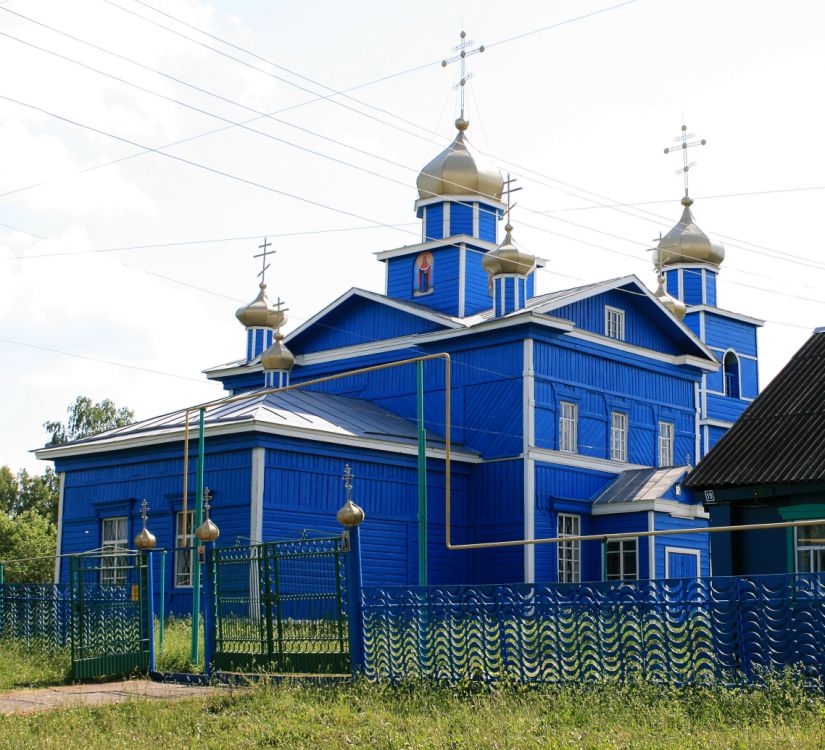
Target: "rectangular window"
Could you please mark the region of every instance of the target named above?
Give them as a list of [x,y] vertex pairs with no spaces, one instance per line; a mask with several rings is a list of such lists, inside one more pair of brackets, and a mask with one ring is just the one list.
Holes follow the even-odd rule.
[[667,422],[659,422],[658,445],[659,449],[658,462],[659,467],[674,466],[674,424]]
[[128,520],[127,516],[105,518],[101,519],[101,547],[104,553],[101,559],[101,585],[122,585],[126,582],[127,557],[111,553],[128,549]]
[[610,540],[606,543],[605,554],[606,580],[634,580],[638,578],[638,561],[637,552],[638,544],[636,539],[620,539],[618,540]]
[[577,453],[577,404],[570,402],[560,401],[559,424],[559,450],[564,452]]
[[611,412],[611,437],[610,456],[611,460],[627,462],[627,414],[620,412]]
[[[581,581],[580,555],[581,545],[580,540],[558,542],[558,578],[561,583],[577,583]],[[557,524],[557,537],[580,535],[580,515],[559,513]]]
[[605,308],[605,336],[622,341],[625,341],[625,316],[623,310],[607,306]]
[[194,551],[192,547],[194,538],[193,533],[194,511],[187,511],[186,535],[183,534],[183,525],[184,515],[182,511],[176,513],[175,544],[175,587],[192,587],[192,569]]
[[816,573],[825,571],[825,524],[805,527],[798,527],[795,531],[797,573]]

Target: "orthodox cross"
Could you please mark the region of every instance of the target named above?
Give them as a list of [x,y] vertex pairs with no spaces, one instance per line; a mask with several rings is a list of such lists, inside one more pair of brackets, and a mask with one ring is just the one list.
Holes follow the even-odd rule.
[[275,249],[268,253],[268,249],[273,243],[269,243],[267,238],[265,238],[263,244],[257,247],[262,250],[262,253],[252,256],[255,258],[262,257],[262,270],[257,274],[261,279],[261,284],[265,284],[265,273],[270,266],[267,262],[267,255],[275,255]]
[[344,474],[343,479],[346,492],[346,498],[348,502],[352,500],[351,494],[352,494],[352,477],[351,469],[349,464],[345,464]]
[[674,138],[674,142],[681,144],[676,147],[668,147],[663,150],[665,154],[680,150],[683,157],[683,166],[676,172],[684,174],[685,197],[688,197],[688,173],[691,168],[695,166],[695,162],[688,162],[688,149],[700,145],[706,145],[706,139],[696,139],[695,134],[687,132],[687,126],[683,124],[681,127],[681,135]]
[[504,215],[507,224],[510,224],[510,216],[512,209],[516,207],[518,203],[511,203],[511,194],[522,189],[522,187],[513,187],[513,185],[517,180],[517,178],[512,178],[508,172],[506,180],[503,181],[504,188],[501,195],[506,196],[506,204],[507,206]]
[[142,520],[143,530],[146,530],[147,525],[148,511],[148,501],[144,498],[141,503],[141,511],[140,515]]
[[466,57],[485,51],[485,46],[481,45],[474,49],[470,49],[475,42],[466,38],[466,33],[463,29],[460,33],[460,43],[452,48],[458,53],[452,57],[442,60],[441,67],[445,67],[453,62],[460,61],[460,79],[457,85],[460,89],[460,106],[461,112],[460,117],[464,120],[465,104],[465,95],[464,88],[467,81],[472,77],[472,73],[466,74]]
[[204,503],[203,508],[206,520],[210,519],[209,518],[209,512],[211,507],[210,502],[212,498],[212,494],[208,487],[204,487],[203,494],[203,499]]

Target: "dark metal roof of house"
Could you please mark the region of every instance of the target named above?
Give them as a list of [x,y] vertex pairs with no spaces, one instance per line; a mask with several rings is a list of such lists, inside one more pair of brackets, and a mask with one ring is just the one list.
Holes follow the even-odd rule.
[[690,467],[683,466],[651,468],[628,470],[623,472],[594,498],[593,505],[603,505],[632,502],[639,502],[659,499],[677,483]]
[[813,482],[825,480],[825,328],[817,330],[760,395],[753,402],[687,478],[686,485],[694,489],[744,486],[762,484]]

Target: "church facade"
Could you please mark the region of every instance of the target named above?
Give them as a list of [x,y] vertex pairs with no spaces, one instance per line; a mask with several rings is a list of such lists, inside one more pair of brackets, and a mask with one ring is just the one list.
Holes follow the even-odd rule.
[[[716,279],[725,252],[697,227],[686,196],[683,216],[656,248],[659,288],[654,294],[634,275],[539,294],[535,278],[545,262],[519,248],[503,197],[503,177],[473,153],[465,135],[469,123],[460,117],[454,142],[424,167],[417,181],[421,242],[377,253],[387,272],[384,294],[353,288],[284,337],[285,311],[268,301],[263,283],[256,299],[236,313],[246,332],[245,357],[204,371],[232,396],[250,396],[208,409],[205,421],[205,479],[222,544],[244,544],[338,530],[334,515],[342,501],[344,464],[352,466],[354,498],[367,514],[361,531],[365,585],[418,582],[417,375],[415,365],[372,370],[276,394],[266,390],[430,354],[450,354],[451,541],[469,544],[620,532],[627,538],[450,551],[445,544],[445,376],[443,359],[427,361],[423,372],[427,475],[427,581],[432,584],[688,577],[711,573],[708,536],[679,530],[708,524],[701,502],[681,487],[683,478],[757,394],[756,329],[762,322],[716,307]],[[192,518],[183,518],[183,409],[74,443],[36,451],[39,458],[52,459],[60,476],[59,552],[66,554],[107,546],[127,546],[140,528],[140,503],[149,501],[148,526],[168,553],[165,572],[170,609],[184,612],[191,601],[191,552]],[[650,530],[673,531],[655,539],[633,535]],[[190,463],[189,488],[194,488],[194,463]]]

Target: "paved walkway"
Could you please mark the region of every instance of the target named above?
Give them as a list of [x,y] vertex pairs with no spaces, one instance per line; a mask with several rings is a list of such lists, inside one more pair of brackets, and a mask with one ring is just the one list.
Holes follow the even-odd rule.
[[15,714],[82,706],[92,706],[118,703],[131,700],[170,700],[194,697],[202,697],[227,688],[195,686],[156,682],[138,679],[100,684],[83,684],[11,691],[0,694],[0,714]]

